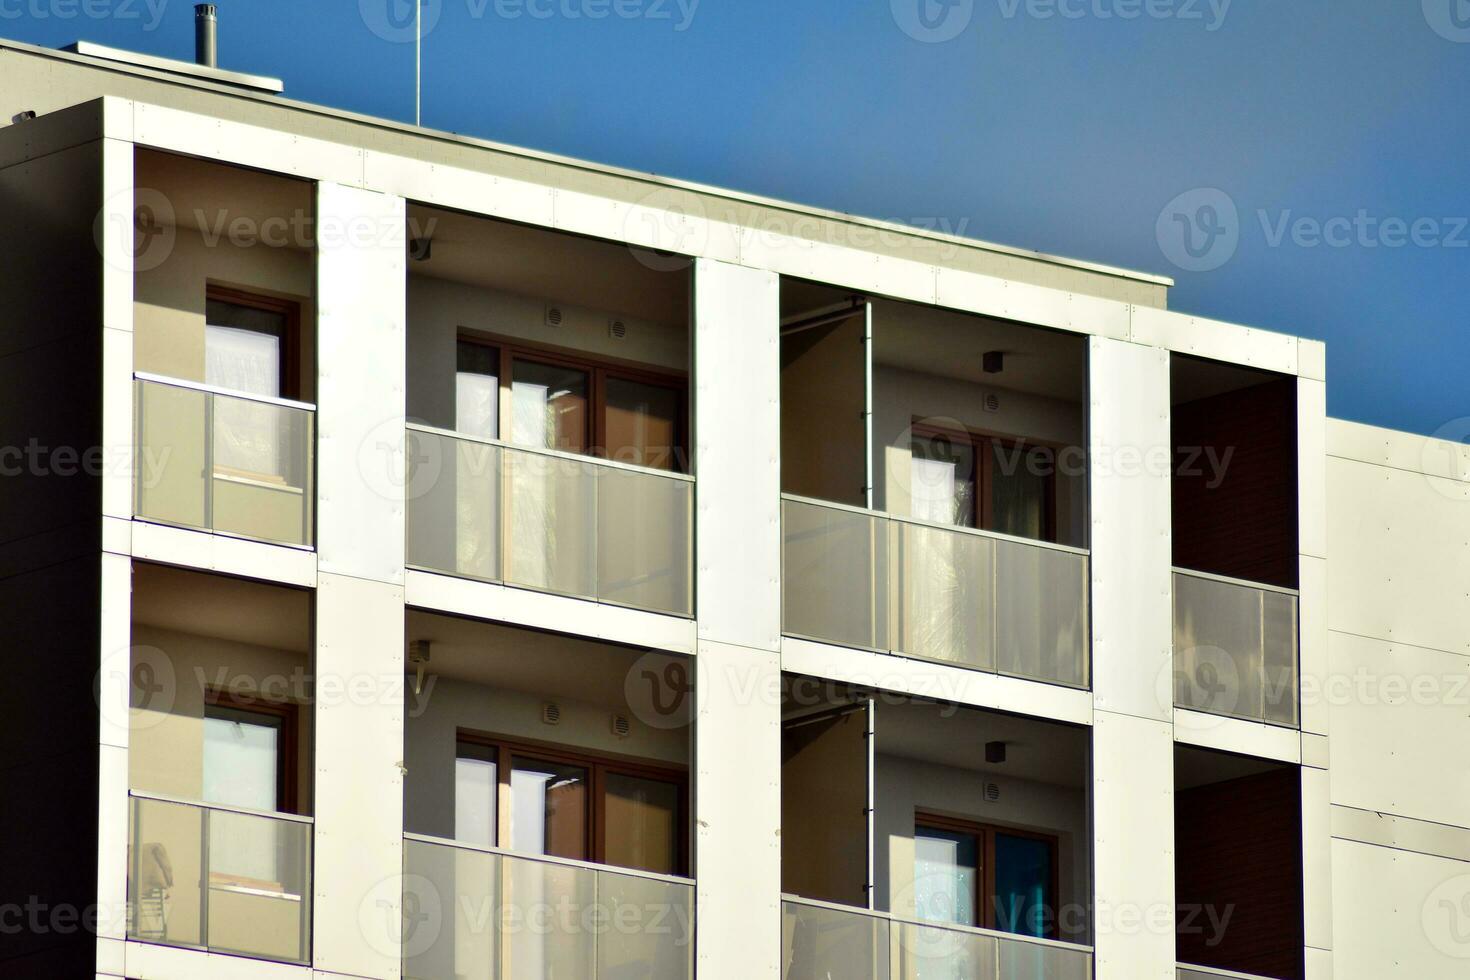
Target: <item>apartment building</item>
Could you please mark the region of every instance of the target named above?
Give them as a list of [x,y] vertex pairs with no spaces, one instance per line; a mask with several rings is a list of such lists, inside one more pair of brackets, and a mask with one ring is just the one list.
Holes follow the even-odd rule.
[[1328,419],[1322,343],[1168,310],[1169,280],[701,187],[292,102],[266,79],[94,49],[60,52],[0,41],[0,275],[1,619],[13,668],[0,719],[9,782],[0,867],[0,972],[12,977],[700,980],[1147,980],[1461,978],[1470,964],[1470,453],[1465,446]]

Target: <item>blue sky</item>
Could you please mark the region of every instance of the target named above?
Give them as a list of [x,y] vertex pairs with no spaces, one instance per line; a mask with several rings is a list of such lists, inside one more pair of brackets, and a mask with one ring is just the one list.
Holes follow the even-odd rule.
[[[1413,431],[1464,437],[1470,357],[1470,0],[426,0],[424,123],[429,126],[875,217],[922,223],[968,236],[1175,276],[1172,308],[1327,340],[1331,415]],[[222,66],[280,76],[293,98],[411,121],[413,84],[412,0],[220,2]],[[193,4],[176,0],[0,0],[0,35],[52,47],[82,38],[172,57],[192,57]]]

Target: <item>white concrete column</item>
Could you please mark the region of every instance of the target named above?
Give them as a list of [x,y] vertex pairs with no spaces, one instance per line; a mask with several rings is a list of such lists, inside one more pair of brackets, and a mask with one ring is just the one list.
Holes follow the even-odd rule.
[[1322,694],[1329,670],[1327,599],[1326,399],[1325,350],[1319,341],[1300,341],[1303,376],[1297,379],[1297,403],[1300,675],[1304,694],[1300,710],[1302,750],[1301,786],[1304,933],[1306,980],[1330,980],[1332,973],[1332,892],[1329,706]]
[[1097,980],[1174,980],[1175,936],[1170,473],[1171,463],[1169,354],[1164,350],[1103,338],[1091,338],[1089,348],[1091,540],[1094,717],[1093,742],[1094,873],[1096,972]]
[[404,624],[404,508],[402,482],[405,399],[405,207],[403,199],[321,182],[317,194],[318,278],[317,540],[319,573],[316,608],[316,658],[313,963],[318,972],[392,980],[400,975],[397,925],[401,907]]
[[702,980],[774,980],[780,976],[780,732],[779,283],[775,274],[707,260],[696,261],[694,283],[695,440],[698,669],[696,682],[695,773],[696,970]]

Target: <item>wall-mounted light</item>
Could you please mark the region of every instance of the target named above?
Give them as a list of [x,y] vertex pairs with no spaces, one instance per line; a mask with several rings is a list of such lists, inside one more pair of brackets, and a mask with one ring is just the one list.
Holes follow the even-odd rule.
[[432,240],[428,238],[414,238],[409,241],[408,248],[408,254],[410,259],[417,262],[426,261],[431,257],[432,245]]
[[1007,755],[1007,744],[1003,741],[990,741],[985,744],[985,761],[990,764],[1001,764],[1005,763]]
[[982,368],[985,373],[996,374],[1003,372],[1004,362],[1004,352],[997,350],[985,352],[982,356]]

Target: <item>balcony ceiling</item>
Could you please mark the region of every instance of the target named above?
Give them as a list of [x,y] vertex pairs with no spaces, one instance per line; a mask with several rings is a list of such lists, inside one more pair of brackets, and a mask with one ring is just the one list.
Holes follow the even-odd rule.
[[[896,704],[878,702],[875,724],[877,753],[885,756],[1076,789],[1086,786],[1088,767],[1087,731],[1070,726],[975,709],[967,709],[916,701]],[[1007,742],[1007,761],[1000,764],[986,764],[984,756],[985,744],[990,741]]]
[[[268,242],[273,238],[282,218],[294,223],[289,228],[305,228],[304,233],[290,232],[283,238],[289,248],[306,249],[313,240],[309,223],[303,223],[314,214],[312,183],[170,153],[138,149],[135,158],[135,205],[149,208],[160,223],[228,237],[235,222],[248,235],[259,229]],[[274,219],[274,226],[265,225],[266,219]]]
[[659,271],[642,262],[632,250],[622,245],[449,211],[415,205],[408,208],[411,233],[429,237],[433,243],[429,260],[410,263],[410,273],[597,310],[603,310],[683,329],[688,327],[689,275],[687,268]]
[[157,628],[302,654],[310,654],[313,644],[310,592],[252,581],[139,562],[134,564],[132,621]]

